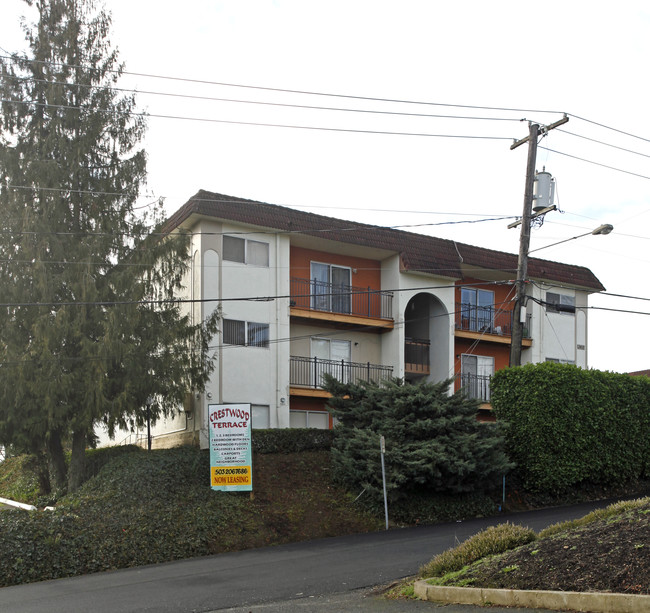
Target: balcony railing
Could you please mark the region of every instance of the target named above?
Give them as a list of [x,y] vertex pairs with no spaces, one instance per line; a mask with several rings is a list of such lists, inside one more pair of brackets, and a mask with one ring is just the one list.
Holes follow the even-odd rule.
[[[456,313],[456,328],[460,330],[467,331],[479,332],[504,336],[512,337],[512,310],[505,311],[496,309],[492,306],[475,306],[467,304],[462,304],[459,312]],[[531,315],[527,315],[526,321],[523,327],[523,338],[531,338]]]
[[484,402],[490,402],[491,396],[490,384],[491,380],[490,376],[467,374],[460,374],[460,384],[462,388],[470,398],[480,400]]
[[290,386],[321,388],[323,383],[323,375],[327,374],[344,383],[362,381],[375,382],[392,377],[393,370],[392,366],[379,365],[368,363],[360,363],[343,360],[330,360],[313,357],[290,356]]
[[290,291],[291,297],[291,305],[298,308],[383,319],[392,319],[392,292],[371,289],[331,283],[308,279],[292,278]]
[[405,342],[405,372],[411,374],[421,374],[426,375],[430,373],[430,341],[427,339],[414,339],[406,337]]

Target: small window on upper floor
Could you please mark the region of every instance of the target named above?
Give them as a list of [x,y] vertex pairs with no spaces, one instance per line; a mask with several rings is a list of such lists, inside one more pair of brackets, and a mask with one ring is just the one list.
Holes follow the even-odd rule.
[[223,319],[222,323],[223,337],[223,344],[232,345],[269,348],[269,323],[248,322],[239,320]]
[[546,292],[546,312],[552,312],[574,314],[575,312],[575,298],[568,295],[550,292]]
[[223,260],[230,261],[265,267],[269,267],[269,244],[261,241],[257,241],[230,236],[223,235]]

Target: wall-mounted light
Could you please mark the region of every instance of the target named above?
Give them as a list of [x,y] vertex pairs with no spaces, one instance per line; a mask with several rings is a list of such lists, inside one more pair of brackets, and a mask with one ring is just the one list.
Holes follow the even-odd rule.
[[212,399],[212,394],[211,392],[207,392],[206,395],[208,399]]

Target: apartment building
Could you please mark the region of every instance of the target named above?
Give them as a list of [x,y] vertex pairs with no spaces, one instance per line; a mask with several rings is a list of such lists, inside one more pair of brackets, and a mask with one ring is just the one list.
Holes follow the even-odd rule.
[[[157,446],[193,440],[207,447],[207,405],[211,403],[251,403],[253,428],[332,427],[325,405],[328,395],[320,386],[324,372],[343,380],[379,380],[390,377],[437,382],[455,376],[455,386],[482,400],[482,417],[489,419],[490,375],[508,365],[517,256],[414,233],[361,224],[273,205],[204,191],[200,191],[169,219],[167,230],[184,229],[192,233],[192,273],[187,282],[187,296],[193,298],[192,313],[196,322],[218,307],[223,311],[220,331],[214,341],[215,370],[203,394],[195,394],[178,417],[158,425],[154,431]],[[531,258],[522,363],[555,360],[587,366],[587,296],[605,288],[587,268]]]

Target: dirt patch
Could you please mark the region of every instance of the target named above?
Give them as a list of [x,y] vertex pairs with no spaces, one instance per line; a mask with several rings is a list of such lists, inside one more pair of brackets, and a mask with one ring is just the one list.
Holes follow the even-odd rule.
[[609,520],[601,520],[572,532],[538,540],[514,551],[471,568],[463,578],[464,584],[474,587],[487,587],[530,590],[534,589],[584,592],[589,591],[641,594],[650,594],[650,502],[641,508]]

